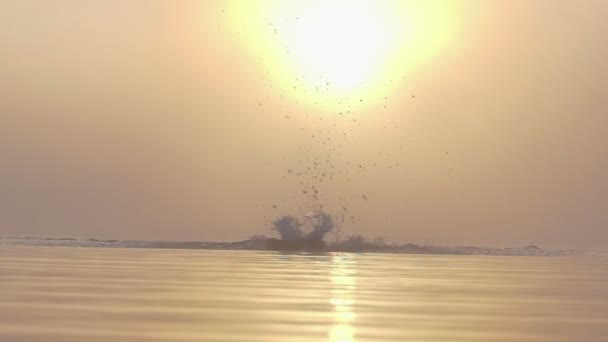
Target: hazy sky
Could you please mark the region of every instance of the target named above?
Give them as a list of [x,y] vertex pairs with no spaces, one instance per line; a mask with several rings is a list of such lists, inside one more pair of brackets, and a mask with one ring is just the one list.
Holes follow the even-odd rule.
[[[285,90],[292,85],[273,77],[273,66],[249,47],[260,43],[246,33],[250,30],[226,19],[235,6],[218,1],[96,0],[3,0],[0,5],[0,236],[59,236],[186,240],[233,240],[268,232],[268,221],[281,214],[305,212],[321,204],[338,217],[348,207],[343,232],[400,241],[500,246],[534,244],[550,247],[608,248],[608,25],[608,1],[572,1],[536,0],[504,1],[451,1],[448,8],[454,21],[450,39],[437,52],[396,78],[386,90],[386,99],[366,106],[367,99],[344,118],[324,107],[306,103]],[[333,177],[320,183],[310,178],[322,172],[296,176],[313,165],[315,157],[331,159]],[[313,182],[319,193],[318,202],[302,191]]]

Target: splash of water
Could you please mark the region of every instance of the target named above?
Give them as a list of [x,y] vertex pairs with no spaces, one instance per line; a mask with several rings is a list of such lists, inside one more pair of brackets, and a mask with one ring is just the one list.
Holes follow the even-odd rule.
[[302,230],[302,225],[298,219],[293,216],[288,215],[279,218],[274,221],[273,224],[275,228],[278,232],[282,240],[286,242],[293,243],[302,239],[305,233]]
[[336,225],[331,215],[322,211],[310,212],[304,215],[302,222],[296,217],[289,215],[283,216],[277,219],[273,222],[274,228],[280,235],[280,240],[274,239],[269,239],[271,249],[324,249],[326,246],[324,237],[334,229]]

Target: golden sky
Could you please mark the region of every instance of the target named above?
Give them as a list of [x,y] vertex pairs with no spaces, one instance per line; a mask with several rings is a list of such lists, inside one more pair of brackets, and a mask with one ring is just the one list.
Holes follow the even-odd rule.
[[344,214],[343,233],[387,237],[388,241],[501,246],[535,244],[551,247],[608,248],[608,180],[608,118],[607,113],[608,1],[497,0],[330,2],[238,1],[83,0],[5,0],[0,7],[0,236],[60,236],[187,240],[233,240],[268,232],[268,221],[281,214],[298,214],[322,206],[339,217]]

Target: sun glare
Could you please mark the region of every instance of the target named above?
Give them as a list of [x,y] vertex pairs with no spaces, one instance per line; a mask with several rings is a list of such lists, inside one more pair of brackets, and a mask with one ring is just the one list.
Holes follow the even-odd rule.
[[452,12],[446,2],[439,3],[432,1],[397,1],[318,0],[314,1],[236,1],[232,3],[230,20],[239,37],[261,61],[263,70],[277,86],[299,100],[310,103],[329,103],[337,99],[366,97],[367,99],[387,95],[403,76],[425,62],[443,46],[452,32]]
[[302,15],[296,19],[294,24],[285,27],[285,41],[290,43],[295,67],[308,79],[332,85],[339,90],[349,91],[369,80],[380,70],[397,48],[399,33],[407,35],[406,27],[389,9],[367,2],[353,2],[349,4],[343,1],[318,2],[301,11]]

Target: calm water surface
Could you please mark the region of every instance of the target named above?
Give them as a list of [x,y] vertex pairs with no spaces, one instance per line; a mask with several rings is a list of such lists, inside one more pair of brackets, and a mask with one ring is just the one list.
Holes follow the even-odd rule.
[[299,255],[270,252],[39,247],[18,247],[0,246],[0,341],[120,341],[413,341],[608,341],[608,257],[515,257],[352,254]]

